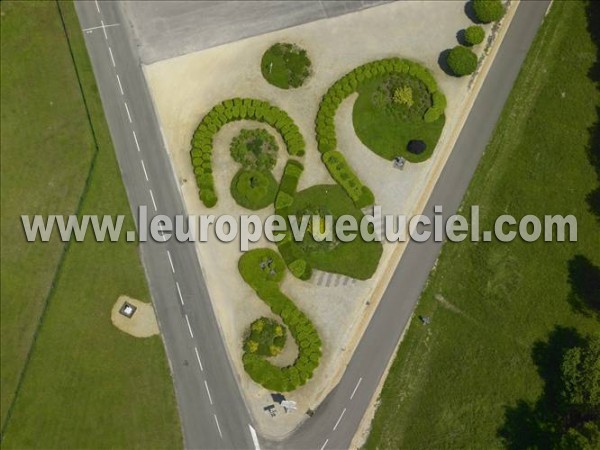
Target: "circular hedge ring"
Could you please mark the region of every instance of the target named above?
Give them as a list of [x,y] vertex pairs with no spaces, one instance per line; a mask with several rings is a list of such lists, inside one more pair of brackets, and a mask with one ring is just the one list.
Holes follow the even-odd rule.
[[311,63],[306,51],[295,44],[285,43],[277,43],[272,46],[264,53],[261,63],[261,68],[262,74],[266,81],[275,86],[284,89],[297,88],[301,86],[311,73]]

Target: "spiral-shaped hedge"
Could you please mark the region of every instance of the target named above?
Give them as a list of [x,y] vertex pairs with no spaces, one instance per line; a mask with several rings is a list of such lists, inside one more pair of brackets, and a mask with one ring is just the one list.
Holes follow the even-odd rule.
[[247,98],[235,98],[226,100],[215,106],[205,115],[195,131],[191,143],[191,157],[197,184],[199,189],[199,197],[206,207],[213,207],[218,199],[215,189],[212,167],[213,138],[225,124],[239,120],[254,120],[270,125],[278,131],[282,138],[290,155],[303,156],[305,152],[305,141],[297,126],[285,111],[262,100]]
[[307,315],[297,308],[293,301],[280,290],[279,285],[285,274],[285,265],[278,253],[270,249],[263,248],[249,251],[243,254],[240,259],[238,265],[239,270],[245,282],[253,288],[259,297],[270,307],[272,312],[280,317],[288,328],[298,347],[298,356],[292,365],[285,367],[280,367],[273,364],[260,355],[246,351],[243,356],[243,362],[245,370],[254,381],[267,389],[279,392],[289,392],[306,383],[313,375],[314,370],[318,367],[322,353],[321,348],[322,342],[315,327]]

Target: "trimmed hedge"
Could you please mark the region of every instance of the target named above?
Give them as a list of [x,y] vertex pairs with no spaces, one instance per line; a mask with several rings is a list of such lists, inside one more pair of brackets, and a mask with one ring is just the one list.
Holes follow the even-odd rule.
[[289,154],[295,156],[303,156],[305,152],[305,141],[297,126],[286,112],[262,100],[245,98],[235,98],[226,100],[215,106],[205,115],[195,131],[191,143],[191,149],[190,154],[198,187],[200,192],[199,196],[205,206],[210,207],[214,206],[217,200],[212,173],[212,154],[213,138],[223,125],[238,120],[254,120],[268,124],[277,130],[282,137]]
[[269,357],[278,355],[283,350],[287,338],[286,327],[275,320],[265,317],[261,317],[253,322],[250,326],[244,341],[244,350],[249,353]]
[[473,10],[477,19],[483,23],[489,23],[500,20],[505,14],[505,9],[501,1],[502,0],[473,0],[472,2]]
[[[361,208],[374,204],[374,196],[368,187],[364,186],[340,153],[336,151],[333,155],[326,157],[328,153],[337,150],[337,142],[334,119],[336,111],[343,100],[356,91],[363,84],[376,77],[396,73],[407,74],[416,78],[424,84],[432,96],[432,105],[425,113],[423,118],[427,122],[434,122],[443,114],[446,106],[446,98],[438,88],[435,79],[428,69],[419,64],[412,61],[399,58],[388,58],[367,63],[354,69],[335,82],[328,90],[321,101],[315,122],[316,135],[319,150],[323,155],[323,159],[333,177],[354,201],[357,207]],[[351,181],[341,178],[349,175]],[[330,167],[335,167],[334,172]]]
[[447,60],[448,65],[454,74],[458,76],[462,76],[472,74],[477,69],[478,59],[474,52],[467,48],[462,46],[457,46],[450,50]]
[[322,343],[317,330],[306,314],[297,308],[293,301],[280,290],[279,284],[285,273],[284,262],[276,252],[270,249],[256,249],[244,253],[239,260],[238,267],[244,281],[254,289],[259,297],[270,307],[272,312],[281,317],[298,346],[298,356],[292,365],[285,367],[276,366],[256,353],[245,351],[242,360],[246,371],[251,378],[266,389],[278,392],[289,392],[305,384],[313,375],[314,370],[318,367],[322,353],[321,349]]
[[[285,210],[293,204],[297,189],[299,179],[303,171],[303,165],[295,160],[289,159],[285,167],[275,202],[275,212],[282,216],[286,216]],[[286,264],[294,276],[303,280],[308,280],[312,274],[312,268],[302,251],[296,246],[291,246],[291,232],[288,228],[285,238],[281,241],[277,243],[278,249]]]
[[230,187],[230,191],[232,196],[238,205],[251,210],[259,210],[268,206],[273,203],[278,187],[277,182],[271,173],[267,171],[249,170],[240,169],[233,178]]
[[464,30],[464,37],[466,42],[469,46],[473,46],[482,43],[485,37],[485,30],[480,26],[474,25],[470,26]]

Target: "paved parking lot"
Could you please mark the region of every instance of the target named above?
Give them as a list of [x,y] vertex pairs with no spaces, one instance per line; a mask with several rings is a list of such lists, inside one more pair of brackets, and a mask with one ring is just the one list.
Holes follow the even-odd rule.
[[330,17],[334,17],[389,2],[385,0],[345,1],[260,1],[135,1],[122,3],[123,10],[133,28],[142,62],[147,64],[250,37]]

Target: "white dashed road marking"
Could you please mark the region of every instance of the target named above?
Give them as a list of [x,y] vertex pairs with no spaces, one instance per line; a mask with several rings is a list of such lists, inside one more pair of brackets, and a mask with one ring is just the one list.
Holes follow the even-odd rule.
[[99,7],[98,2],[99,1],[95,0],[95,5],[98,13],[100,13],[100,9]]
[[198,363],[200,367],[201,371],[203,371],[203,368],[199,353],[197,347],[195,347],[195,352]]
[[127,102],[124,102],[125,107],[128,118],[129,123],[132,123],[132,120],[130,112],[128,106]]
[[187,315],[186,313],[185,317],[187,324],[190,335],[193,339],[193,336],[194,338],[191,326]]
[[[180,287],[178,282],[176,282],[176,285],[180,301],[182,306],[186,305],[184,303],[184,302]],[[197,348],[196,351],[197,353]]]
[[116,75],[119,87],[119,88],[121,95],[124,95],[124,93],[120,78],[118,74]]
[[116,65],[112,51],[111,47],[109,46],[108,48],[112,65],[114,67],[116,67]]
[[362,376],[358,381],[350,397],[350,400],[352,400],[359,386],[362,381]]
[[207,392],[210,404],[213,405],[213,403],[209,388],[206,380],[205,379],[204,383],[206,391]]
[[150,194],[153,205],[155,211],[157,211],[157,206],[154,198],[153,193],[151,189],[149,189]]
[[217,417],[215,414],[213,414],[218,431],[221,438],[222,438],[222,434]]
[[137,149],[138,152],[140,152],[140,147],[138,141],[137,136],[135,132],[135,131],[132,130],[133,135]]
[[167,254],[171,268],[173,273],[175,273],[175,271],[171,255],[169,250],[167,250]]
[[106,31],[106,28],[104,23],[102,19],[101,22],[101,27],[103,31],[105,39],[106,41],[108,38]]
[[143,169],[146,181],[149,181],[148,175],[146,170],[145,165],[143,160],[141,160],[141,164]]
[[326,440],[322,446],[321,446],[320,450],[324,450],[329,440],[330,439],[326,439]]
[[344,415],[346,411],[346,408],[344,408],[336,423],[333,428],[333,432],[334,431],[336,430]]

